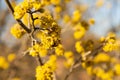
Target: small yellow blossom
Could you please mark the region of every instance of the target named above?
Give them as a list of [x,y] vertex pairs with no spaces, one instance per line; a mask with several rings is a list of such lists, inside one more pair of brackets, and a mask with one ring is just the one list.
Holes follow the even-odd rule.
[[93,61],[96,63],[103,62],[109,62],[110,60],[110,56],[107,54],[103,53],[99,53],[98,55],[94,57]]
[[98,7],[99,7],[103,6],[104,2],[104,0],[97,0],[96,5]]
[[55,71],[56,67],[56,58],[53,54],[48,61],[43,65],[42,66],[38,66],[36,69],[36,80],[53,80],[54,76],[53,78],[53,72]]
[[61,0],[50,0],[52,4],[57,5],[59,5]]
[[1,56],[0,57],[0,68],[4,69],[8,69],[9,65],[10,64],[6,61],[5,57]]
[[17,56],[13,53],[12,53],[7,56],[9,57],[7,57],[9,62],[12,62],[16,57]]
[[74,57],[73,52],[69,51],[68,51],[64,53],[65,58],[67,59],[64,63],[65,67],[68,68],[69,68],[73,65],[74,61]]
[[82,46],[80,41],[77,41],[75,44],[76,51],[79,53],[84,53],[84,48]]
[[80,20],[82,15],[81,14],[79,10],[75,10],[73,13],[73,19],[72,17],[73,22],[78,22]]
[[70,16],[68,15],[64,15],[63,21],[66,23],[70,21]]
[[120,64],[115,64],[114,69],[116,74],[119,75],[120,75]]
[[62,44],[60,44],[56,47],[55,48],[55,53],[60,56],[61,55],[63,55],[64,51]]
[[84,27],[79,23],[76,25],[75,24],[74,30],[75,28],[74,37],[76,39],[80,39],[85,35],[86,31]]
[[43,47],[43,46],[39,44],[37,44],[33,45],[31,48],[27,49],[29,50],[29,54],[34,57],[38,55],[39,53],[41,57],[43,57],[47,55],[47,49]]
[[25,32],[21,27],[19,24],[15,24],[13,25],[15,26],[11,27],[11,31],[10,31],[12,35],[16,38],[21,38],[25,33]]
[[92,19],[89,19],[89,23],[90,25],[94,25],[95,23],[95,22],[94,18],[90,18]]
[[62,10],[61,6],[56,6],[55,8],[55,12],[58,13],[60,13]]

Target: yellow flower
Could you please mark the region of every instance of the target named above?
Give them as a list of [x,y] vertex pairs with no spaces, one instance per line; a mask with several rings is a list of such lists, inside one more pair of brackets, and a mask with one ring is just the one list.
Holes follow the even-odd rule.
[[94,68],[93,67],[93,72],[97,77],[101,77],[103,75],[104,71],[102,68],[98,67]]
[[76,39],[80,39],[85,35],[86,31],[84,27],[79,23],[76,25],[75,24],[74,30],[75,28],[74,37]]
[[88,74],[91,75],[92,75],[92,66],[88,66],[86,69]]
[[53,80],[53,72],[55,71],[56,67],[56,56],[52,55],[48,61],[43,65],[42,66],[38,66],[36,69],[36,80]]
[[57,5],[59,5],[61,0],[50,0],[52,4]]
[[33,6],[35,10],[38,10],[42,8],[42,4],[40,3],[35,2],[34,4],[33,2]]
[[65,67],[69,68],[73,65],[74,61],[74,57],[73,52],[69,51],[68,51],[64,53],[64,55],[67,61],[64,62]]
[[116,74],[119,75],[120,75],[120,64],[115,64],[114,69]]
[[58,56],[63,55],[64,51],[62,44],[60,44],[56,47],[55,48],[55,52]]
[[65,23],[69,22],[70,20],[70,16],[68,15],[64,15],[63,20]]
[[15,24],[13,25],[15,26],[11,27],[11,31],[10,31],[12,35],[16,38],[21,38],[25,33],[25,32],[21,27],[19,24]]
[[43,57],[47,55],[47,49],[43,47],[43,46],[39,44],[35,44],[35,45],[28,49],[29,50],[29,54],[34,57],[38,55],[39,53],[41,57]]
[[95,22],[94,18],[90,18],[92,19],[89,19],[89,24],[91,25],[95,24]]
[[96,5],[98,7],[99,7],[103,6],[104,2],[104,0],[97,0]]
[[82,46],[80,41],[77,41],[75,44],[76,51],[79,53],[83,53],[82,54],[84,53],[84,48]]
[[12,78],[12,80],[21,80],[21,79],[17,77],[13,77],[15,78]]
[[82,15],[81,14],[79,10],[75,10],[73,13],[73,19],[72,17],[73,22],[78,22],[80,20]]
[[3,56],[0,56],[0,68],[4,69],[8,69],[9,65],[9,64]]
[[103,53],[99,53],[98,55],[94,57],[93,61],[96,63],[103,62],[109,62],[110,60],[110,56],[107,54]]
[[62,7],[60,6],[56,6],[55,8],[55,12],[58,13],[60,13],[62,11]]
[[11,62],[16,58],[16,55],[13,53],[12,53],[8,55],[8,61]]

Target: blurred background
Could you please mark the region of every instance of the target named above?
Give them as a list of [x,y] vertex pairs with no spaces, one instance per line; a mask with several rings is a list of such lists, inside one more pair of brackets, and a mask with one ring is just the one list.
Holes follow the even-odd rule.
[[[7,60],[10,53],[11,54],[15,54],[17,59],[10,63],[15,65],[10,66],[10,69],[6,70],[0,69],[0,80],[10,80],[12,79],[10,78],[15,78],[11,80],[36,80],[35,79],[35,68],[37,64],[36,65],[36,60],[35,60],[30,56],[23,56],[22,53],[27,49],[30,44],[28,38],[27,40],[28,35],[23,36],[21,39],[16,39],[11,35],[10,30],[11,26],[16,22],[14,19],[5,2],[5,0],[0,0],[0,56],[4,56]],[[84,12],[83,19],[89,20],[87,19],[92,18],[96,19],[95,20],[95,24],[91,26],[88,32],[89,32],[89,36],[85,38],[92,38],[96,39],[106,35],[109,31],[115,32],[119,38],[120,34],[120,0],[71,0],[74,1],[76,5],[81,5],[85,7],[86,7],[86,11]],[[71,36],[72,34],[73,33],[69,34],[69,31],[64,33],[66,34],[61,36],[63,37],[62,38],[63,44],[67,50],[74,49],[72,48],[74,41]],[[83,76],[81,77],[78,76],[77,79],[73,79],[72,76],[70,80],[92,80],[89,75],[88,76],[84,70],[81,70],[81,72],[76,72],[74,75],[78,74]],[[66,71],[61,67],[58,68],[62,70],[57,73],[58,75],[64,76],[62,71]],[[58,64],[61,65],[62,65],[62,58],[59,62],[58,60]],[[72,3],[70,3],[71,7],[70,8],[72,7]],[[22,0],[16,0],[18,2]],[[59,80],[63,80],[60,78],[59,76]],[[70,39],[69,40],[69,41],[66,40]],[[1,60],[3,60],[2,58]]]

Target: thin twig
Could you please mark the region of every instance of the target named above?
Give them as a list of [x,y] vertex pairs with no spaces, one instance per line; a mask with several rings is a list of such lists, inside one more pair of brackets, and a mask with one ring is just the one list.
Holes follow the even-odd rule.
[[41,58],[40,55],[37,55],[37,60],[39,63],[39,65],[43,65],[45,63],[43,63]]

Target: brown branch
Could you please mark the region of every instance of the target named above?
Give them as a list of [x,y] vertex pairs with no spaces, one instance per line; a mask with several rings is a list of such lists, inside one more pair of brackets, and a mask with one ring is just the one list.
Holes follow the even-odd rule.
[[[21,24],[21,26],[27,33],[31,33],[31,31],[28,27],[27,29],[27,25],[26,27],[24,23],[23,25],[23,23],[20,19],[16,19],[16,21],[17,21],[20,26]],[[12,13],[13,14],[14,14],[14,10],[9,0],[5,0],[5,1]]]
[[38,54],[37,56],[37,60],[39,63],[39,65],[43,65],[43,63],[41,58]]

